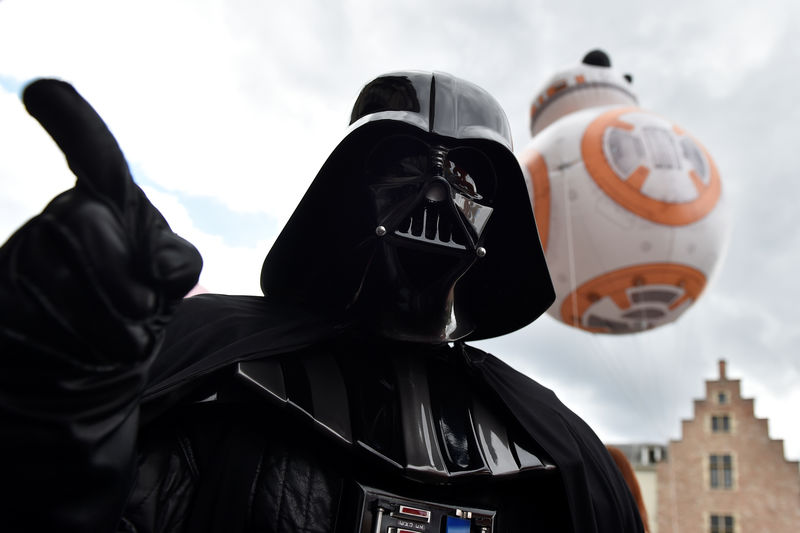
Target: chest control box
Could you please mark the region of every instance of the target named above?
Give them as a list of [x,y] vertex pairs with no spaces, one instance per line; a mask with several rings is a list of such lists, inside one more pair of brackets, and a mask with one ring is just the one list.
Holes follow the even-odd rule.
[[492,533],[496,513],[490,510],[412,499],[359,485],[360,493],[360,516],[358,533]]

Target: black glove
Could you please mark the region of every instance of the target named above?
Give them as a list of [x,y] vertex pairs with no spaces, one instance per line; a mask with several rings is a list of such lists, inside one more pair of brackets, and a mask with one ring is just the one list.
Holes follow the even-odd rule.
[[133,181],[121,150],[102,119],[71,85],[61,81],[42,78],[25,88],[23,99],[29,113],[39,121],[60,147],[77,179],[76,187],[55,198],[42,213],[19,229],[0,250],[0,325],[7,335],[18,335],[48,351],[53,351],[87,364],[110,365],[140,361],[156,350],[165,324],[177,304],[196,283],[203,261],[195,247],[171,231],[168,224]]
[[0,250],[0,473],[0,528],[4,531],[113,531],[116,527],[134,479],[139,403],[147,379],[149,365],[158,350],[168,320],[186,292],[196,284],[203,261],[194,246],[176,235],[132,180],[122,152],[101,118],[69,84],[54,80],[38,80],[27,87],[23,96],[25,105],[59,145],[77,179],[76,187],[56,197],[41,213],[18,230]]

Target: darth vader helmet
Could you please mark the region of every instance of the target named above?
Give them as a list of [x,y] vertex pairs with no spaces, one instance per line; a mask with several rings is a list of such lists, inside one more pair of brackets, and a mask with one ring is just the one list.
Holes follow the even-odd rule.
[[355,318],[376,334],[402,340],[428,342],[486,338],[516,330],[534,320],[552,303],[554,296],[521,170],[512,152],[510,130],[503,110],[488,93],[471,83],[443,73],[401,72],[380,76],[365,86],[354,104],[349,131],[325,163],[269,253],[262,268],[262,288],[267,296]]

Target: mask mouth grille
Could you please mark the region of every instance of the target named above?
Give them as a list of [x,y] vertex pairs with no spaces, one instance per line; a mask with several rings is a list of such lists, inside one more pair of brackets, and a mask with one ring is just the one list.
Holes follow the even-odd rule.
[[468,240],[460,224],[453,220],[453,216],[450,209],[442,202],[424,202],[410,213],[395,229],[394,234],[402,238],[446,247],[459,250],[466,250]]

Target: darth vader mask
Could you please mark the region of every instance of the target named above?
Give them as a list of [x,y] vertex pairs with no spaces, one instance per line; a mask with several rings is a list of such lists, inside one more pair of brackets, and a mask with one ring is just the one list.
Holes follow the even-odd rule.
[[366,160],[365,175],[375,208],[376,234],[380,239],[379,253],[383,256],[374,264],[381,269],[382,302],[372,302],[376,308],[381,309],[380,328],[387,335],[412,341],[421,334],[425,339],[435,335],[447,341],[470,332],[473,327],[464,313],[456,313],[453,288],[464,273],[487,253],[482,241],[482,236],[493,212],[496,178],[494,167],[486,154],[476,147],[450,142],[445,145],[443,139],[427,138],[422,135],[393,135],[379,141]]
[[350,129],[326,162],[265,260],[261,284],[266,296],[300,304],[355,321],[374,335],[410,341],[435,343],[463,339],[487,338],[520,328],[541,314],[553,300],[554,294],[541,249],[529,197],[519,164],[513,155],[507,118],[498,104],[484,89],[445,73],[402,72],[379,77],[365,86],[354,105]]

